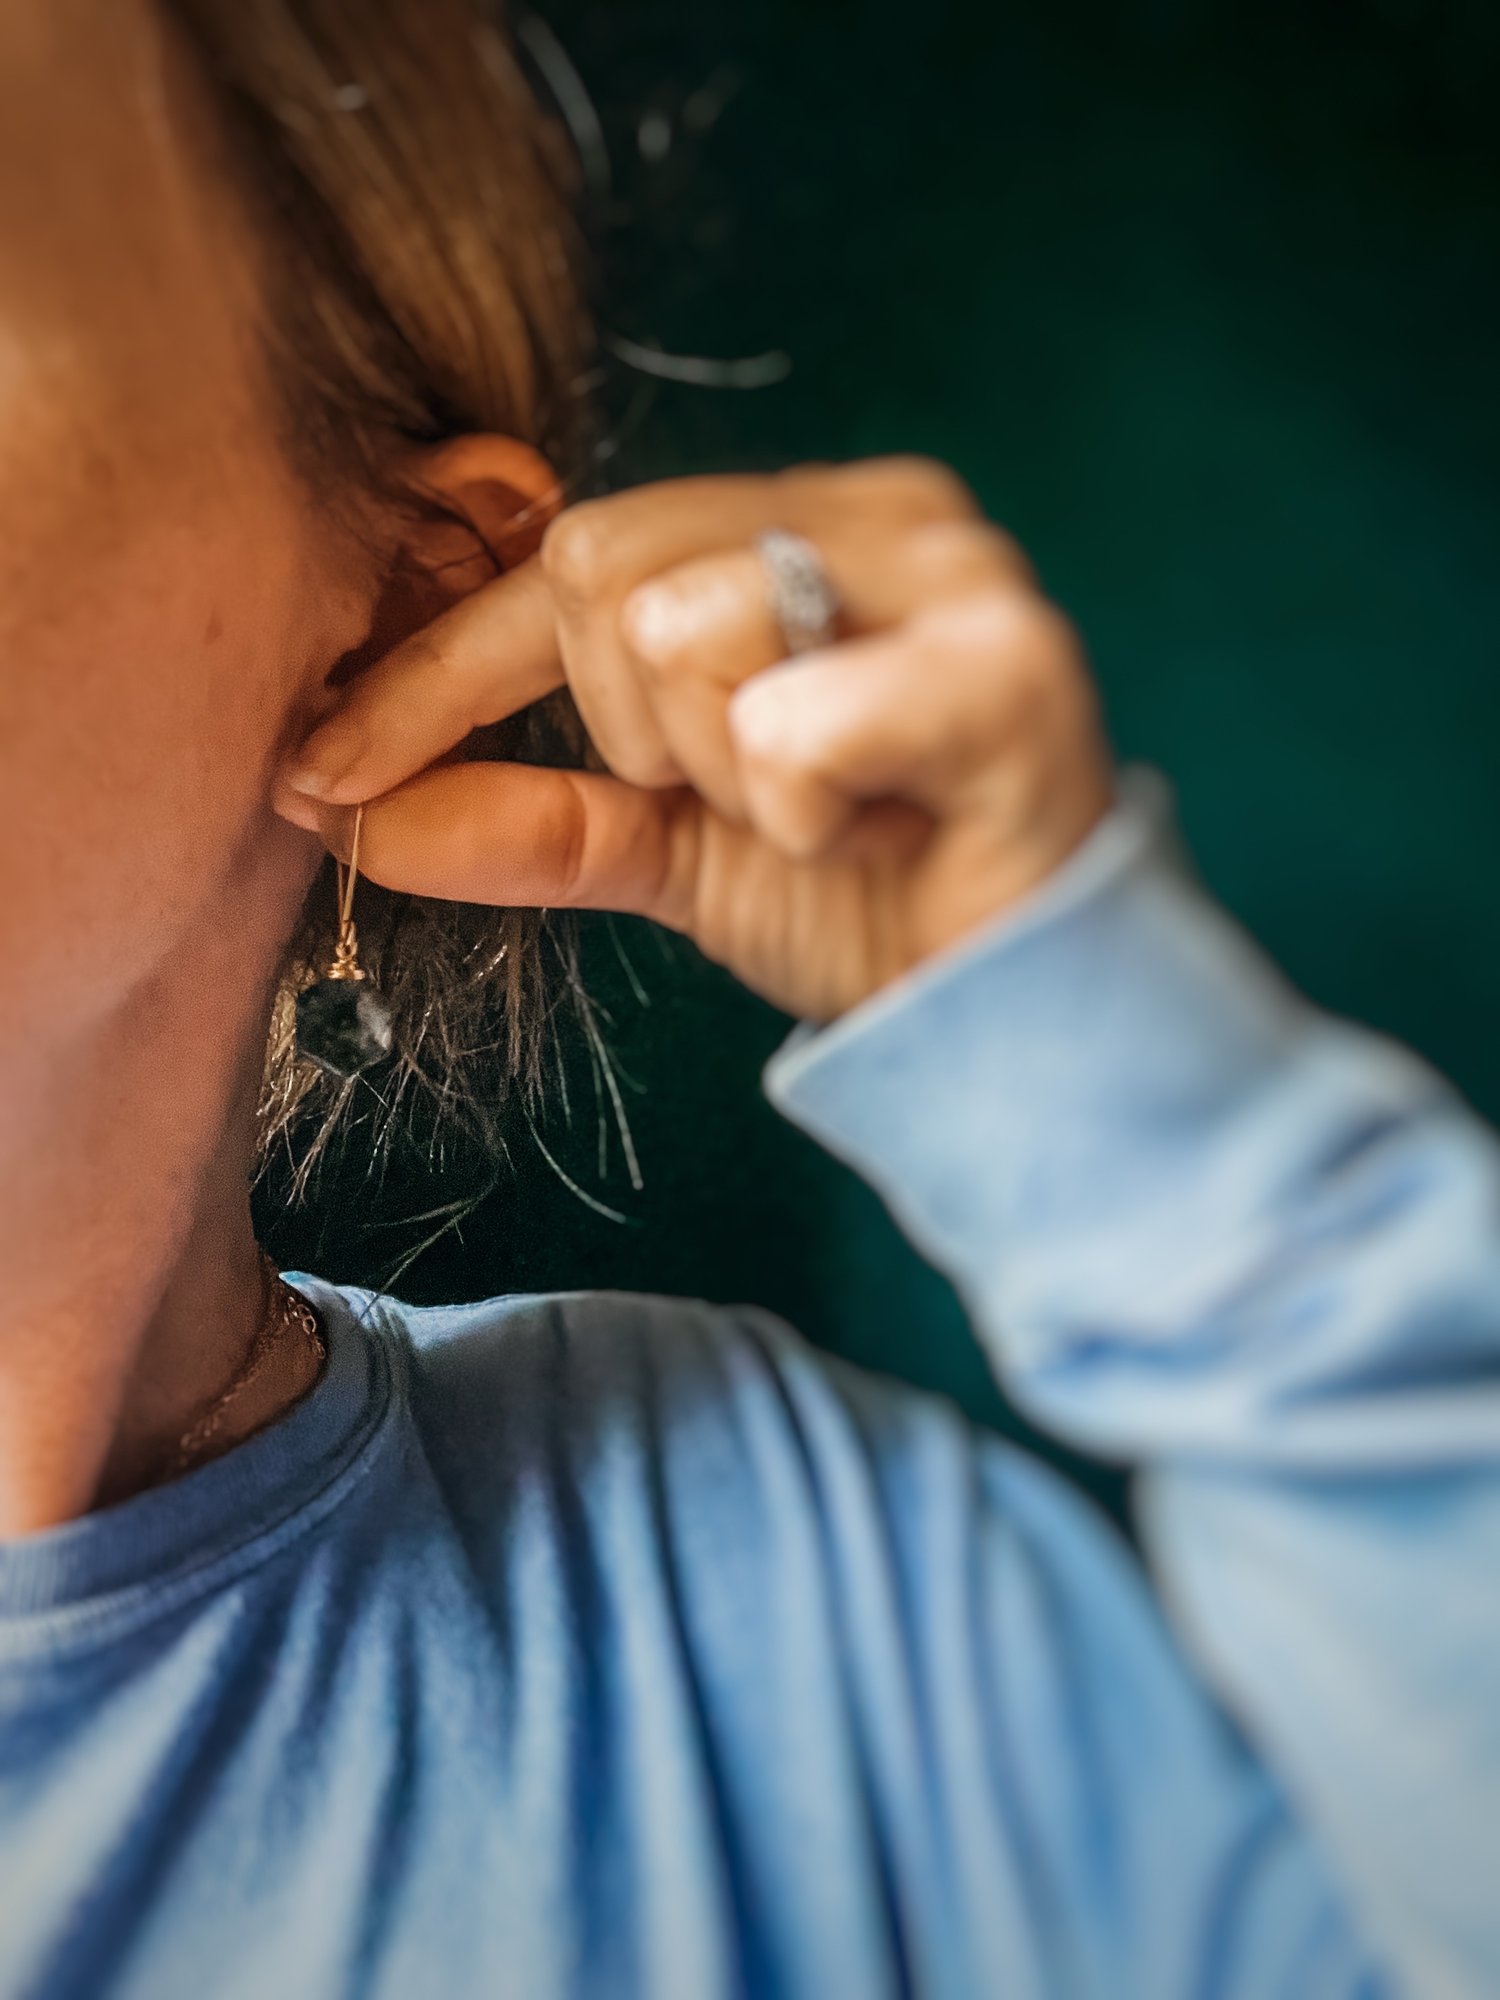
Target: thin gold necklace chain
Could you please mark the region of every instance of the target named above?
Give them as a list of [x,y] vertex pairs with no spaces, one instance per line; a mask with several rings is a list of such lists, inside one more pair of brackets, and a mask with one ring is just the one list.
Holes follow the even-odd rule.
[[319,1315],[305,1296],[284,1282],[270,1256],[262,1248],[260,1255],[270,1288],[270,1305],[260,1324],[241,1365],[210,1405],[195,1419],[179,1441],[165,1477],[177,1478],[194,1466],[214,1440],[233,1404],[256,1380],[278,1348],[283,1334],[292,1327],[300,1331],[314,1351],[320,1370],[328,1352]]

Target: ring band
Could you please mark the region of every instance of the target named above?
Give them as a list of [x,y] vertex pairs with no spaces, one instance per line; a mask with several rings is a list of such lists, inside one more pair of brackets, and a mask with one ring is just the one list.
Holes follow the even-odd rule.
[[827,645],[835,636],[841,608],[840,600],[817,549],[801,535],[774,527],[761,533],[755,540],[767,574],[769,607],[790,657]]

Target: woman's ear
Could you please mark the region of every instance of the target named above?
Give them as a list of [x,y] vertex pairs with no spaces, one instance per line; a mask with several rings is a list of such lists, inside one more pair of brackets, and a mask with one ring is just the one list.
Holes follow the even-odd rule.
[[410,453],[402,468],[403,483],[417,502],[405,541],[408,556],[440,580],[450,598],[460,597],[494,576],[497,565],[509,570],[536,552],[549,523],[563,507],[561,487],[555,470],[540,452],[519,440],[492,434],[470,434]]
[[539,451],[517,440],[493,434],[471,434],[409,452],[396,471],[407,496],[396,516],[389,569],[380,584],[367,639],[337,662],[328,681],[339,687],[461,598],[537,553],[548,524],[562,510],[563,498],[557,472]]

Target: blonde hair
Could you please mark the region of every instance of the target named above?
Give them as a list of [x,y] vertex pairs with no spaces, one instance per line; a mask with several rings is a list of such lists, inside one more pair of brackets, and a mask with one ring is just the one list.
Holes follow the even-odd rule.
[[[312,480],[333,493],[381,487],[396,441],[435,441],[472,431],[500,431],[539,446],[570,485],[584,464],[589,346],[565,140],[539,105],[493,9],[479,0],[166,0],[215,97],[233,169],[272,232],[265,337],[291,449]],[[359,910],[363,955],[394,1011],[398,1058],[381,1091],[384,1129],[415,1094],[484,1135],[495,1131],[503,1080],[539,1091],[548,1011],[577,987],[572,930],[539,913],[399,898],[362,883]],[[335,933],[333,883],[324,870],[290,949],[272,1027],[262,1097],[262,1154],[296,1122],[322,1120],[301,1151],[295,1191],[362,1086],[333,1084],[296,1059],[291,1030],[294,993],[327,962]],[[585,749],[575,710],[560,695],[474,747],[539,762],[579,761]]]

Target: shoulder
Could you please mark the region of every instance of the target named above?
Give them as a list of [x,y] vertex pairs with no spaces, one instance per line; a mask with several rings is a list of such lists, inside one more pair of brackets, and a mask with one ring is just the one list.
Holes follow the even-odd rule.
[[458,1306],[423,1308],[390,1303],[386,1314],[405,1346],[414,1412],[424,1431],[444,1448],[515,1426],[533,1438],[585,1442],[602,1430],[614,1434],[647,1425],[662,1443],[661,1425],[690,1425],[710,1409],[762,1398],[793,1354],[807,1352],[794,1332],[771,1314],[749,1307],[717,1307],[704,1301],[619,1292],[577,1292],[540,1295],[510,1295]]
[[1005,1680],[1017,1712],[1048,1731],[1056,1725],[1055,1690],[1065,1686],[1072,1721],[1112,1740],[1123,1716],[1150,1716],[1159,1742],[1203,1722],[1148,1592],[1117,1531],[1046,1465],[970,1423],[948,1400],[859,1370],[822,1353],[765,1309],[618,1292],[503,1298],[446,1310],[402,1311],[411,1403],[418,1434],[481,1589],[503,1595],[506,1619],[544,1615],[582,1639],[654,1655],[663,1638],[708,1698],[728,1700],[743,1723],[753,1681],[766,1743],[783,1743],[781,1719],[821,1686],[830,1701],[887,1702],[898,1665],[906,1716],[961,1708],[975,1692],[961,1677],[965,1660]]
[[854,1545],[922,1537],[937,1516],[973,1521],[977,1485],[994,1501],[1015,1455],[978,1433],[945,1400],[874,1377],[820,1353],[783,1321],[761,1308],[613,1292],[503,1297],[445,1309],[388,1305],[386,1316],[402,1346],[412,1414],[423,1450],[461,1531],[498,1557],[497,1535],[511,1552],[523,1523],[610,1563],[631,1566],[645,1548],[699,1573],[699,1557],[722,1578],[727,1567],[786,1574]]
[[871,1448],[893,1433],[970,1434],[970,1427],[946,1399],[868,1373],[818,1350],[783,1319],[760,1306],[614,1291],[508,1295],[456,1306],[418,1307],[387,1300],[385,1317],[404,1350],[415,1413],[425,1430],[460,1445],[466,1435],[516,1423],[532,1436],[592,1438],[601,1428],[613,1435],[644,1426],[657,1448],[704,1427],[715,1432],[745,1424],[795,1431],[810,1445],[831,1426],[844,1426]]
[[444,1461],[477,1452],[483,1460],[545,1448],[553,1457],[581,1455],[578,1471],[594,1464],[604,1445],[618,1457],[636,1447],[659,1460],[716,1452],[721,1472],[734,1458],[760,1463],[766,1453],[795,1446],[805,1454],[833,1429],[860,1435],[924,1416],[958,1421],[943,1403],[877,1380],[819,1353],[788,1324],[763,1308],[620,1291],[505,1296],[459,1306],[423,1308],[387,1301],[385,1318],[402,1347],[413,1412],[425,1441]]

